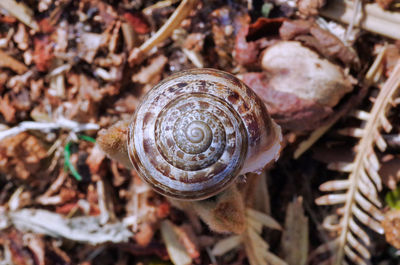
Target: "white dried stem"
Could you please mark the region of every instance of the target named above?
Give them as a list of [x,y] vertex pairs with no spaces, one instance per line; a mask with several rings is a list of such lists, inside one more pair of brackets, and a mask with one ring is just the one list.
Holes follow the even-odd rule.
[[352,112],[351,115],[363,121],[367,121],[370,117],[369,113],[365,111],[361,110],[356,110]]
[[91,130],[97,130],[100,128],[99,125],[92,123],[79,123],[75,121],[69,120],[63,117],[59,117],[55,122],[44,122],[26,121],[22,122],[17,126],[0,132],[0,141],[8,137],[13,136],[26,131],[31,130],[36,130],[46,132],[50,132],[51,130],[62,129],[68,130],[76,133],[77,132]]
[[354,165],[353,163],[341,162],[333,162],[328,164],[328,169],[343,172],[351,172],[353,169]]
[[327,194],[329,195],[325,195],[316,199],[316,204],[321,205],[333,205],[338,204],[345,203],[347,198],[347,194]]
[[334,191],[345,190],[349,188],[350,184],[349,180],[335,180],[333,181],[329,181],[322,184],[319,188],[322,191]]
[[365,76],[365,80],[369,83],[373,83],[377,76],[379,72],[380,73],[379,69],[382,65],[383,60],[387,50],[387,45],[385,42],[385,44],[379,51],[373,63],[370,67],[368,71]]
[[307,139],[299,144],[293,155],[294,159],[297,159],[305,152],[316,142],[336,123],[339,119],[339,116],[333,120],[329,123],[325,125],[322,126],[313,132],[311,134],[308,139]]
[[[387,37],[395,39],[400,39],[400,33],[398,25],[400,24],[400,14],[388,11],[386,11],[379,7],[379,5],[375,3],[365,4],[363,8],[364,12],[364,16],[353,25],[358,26],[365,30],[370,31],[374,33],[380,34]],[[343,0],[333,0],[329,2],[326,8],[322,9],[321,12],[322,15],[334,20],[347,24],[351,24],[355,13],[353,4],[351,1]]]
[[27,208],[16,211],[11,211],[6,214],[10,222],[18,229],[22,231],[42,234],[53,237],[64,238],[73,241],[87,243],[92,245],[96,245],[108,242],[127,242],[133,235],[123,223],[117,222],[110,224],[101,225],[98,217],[91,216],[67,218],[59,214],[44,210]]
[[355,23],[361,19],[361,15],[362,1],[360,0],[355,0],[353,3],[353,14],[346,32],[345,39],[346,42],[349,43],[350,35],[351,37],[354,27]]

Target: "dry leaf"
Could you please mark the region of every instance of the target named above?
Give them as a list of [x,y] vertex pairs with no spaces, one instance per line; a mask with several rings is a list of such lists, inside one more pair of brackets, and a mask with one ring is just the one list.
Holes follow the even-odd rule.
[[161,223],[161,234],[171,260],[174,265],[188,265],[192,264],[192,259],[186,249],[184,245],[180,242],[179,234],[175,231],[176,227],[168,220],[166,220]]
[[297,197],[288,205],[286,213],[285,226],[282,237],[281,243],[284,259],[289,265],[305,265],[307,262],[309,245],[308,222],[308,218],[304,214],[304,210],[302,204],[303,200],[302,197]]

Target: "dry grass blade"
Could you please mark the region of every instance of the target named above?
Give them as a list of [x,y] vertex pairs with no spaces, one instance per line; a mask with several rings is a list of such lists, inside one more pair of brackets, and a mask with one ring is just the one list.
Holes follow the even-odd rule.
[[384,141],[380,134],[380,131],[384,125],[383,121],[387,122],[387,118],[383,119],[392,105],[391,103],[398,93],[400,82],[400,62],[398,62],[391,75],[385,83],[376,99],[371,111],[367,115],[363,115],[363,120],[366,119],[364,128],[358,128],[362,133],[349,133],[355,137],[360,137],[355,158],[348,169],[339,171],[350,171],[348,181],[330,181],[329,184],[323,184],[320,190],[343,190],[345,192],[326,195],[316,200],[316,204],[327,205],[344,203],[343,214],[340,224],[340,232],[337,251],[335,255],[335,260],[333,264],[338,265],[344,264],[344,257],[347,256],[347,258],[356,264],[367,264],[364,262],[370,258],[370,254],[367,248],[370,241],[367,235],[357,223],[359,222],[367,226],[378,233],[384,233],[380,223],[383,217],[379,209],[381,205],[378,198],[378,192],[382,187],[381,180],[378,172],[380,165],[374,149],[375,145],[383,152],[385,148]]
[[236,248],[242,244],[242,237],[239,235],[235,235],[228,237],[221,240],[214,246],[211,252],[214,256],[221,256],[233,249]]
[[4,52],[0,50],[0,68],[4,68],[3,67],[12,69],[12,70],[21,75],[21,74],[25,73],[28,69],[26,65],[10,56]]
[[244,232],[239,235],[231,236],[221,240],[215,244],[211,252],[216,256],[221,256],[225,254],[229,251],[242,245],[246,252],[250,265],[266,265],[270,264],[275,265],[287,265],[287,263],[269,251],[269,245],[261,235],[263,226],[274,229],[281,230],[281,226],[271,217],[263,213],[247,207],[246,212],[246,228]]
[[298,197],[289,204],[286,212],[285,227],[282,238],[282,243],[281,243],[284,255],[284,259],[288,262],[289,265],[302,265],[306,264],[308,256],[309,239],[308,236],[308,218],[304,214],[304,210],[302,206],[302,197]]
[[133,49],[129,57],[129,62],[134,64],[141,61],[142,57],[150,51],[154,47],[166,39],[171,36],[172,33],[181,23],[189,14],[194,8],[198,2],[198,0],[183,0],[175,11],[163,26],[149,39],[145,42],[138,48]]
[[190,256],[184,246],[179,240],[179,237],[175,230],[175,229],[174,225],[168,220],[166,220],[161,223],[161,231],[162,237],[166,246],[170,258],[174,265],[188,265],[192,263],[192,260]]
[[39,27],[33,17],[33,11],[24,4],[13,0],[1,0],[0,3],[0,7],[4,8],[4,9],[23,23],[35,30],[39,30]]
[[299,144],[298,148],[295,151],[293,156],[295,158],[293,159],[297,159],[305,152],[316,142],[335,124],[340,117],[338,115],[338,118],[323,126],[312,132],[308,139],[307,139]]
[[258,211],[254,210],[250,208],[248,208],[247,207],[246,212],[249,217],[248,219],[250,220],[254,220],[261,224],[265,226],[273,229],[282,230],[280,224],[271,217],[270,216]]

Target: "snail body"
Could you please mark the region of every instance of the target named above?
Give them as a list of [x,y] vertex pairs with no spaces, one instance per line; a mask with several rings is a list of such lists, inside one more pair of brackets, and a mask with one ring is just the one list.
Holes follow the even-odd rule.
[[132,164],[144,181],[148,183],[158,192],[169,197],[190,200],[199,200],[213,196],[224,189],[235,180],[237,176],[250,172],[260,172],[265,166],[278,157],[280,149],[281,137],[280,129],[269,116],[264,104],[255,93],[237,78],[227,73],[211,69],[193,69],[174,74],[164,80],[149,91],[136,111],[129,126],[127,145],[127,152]]

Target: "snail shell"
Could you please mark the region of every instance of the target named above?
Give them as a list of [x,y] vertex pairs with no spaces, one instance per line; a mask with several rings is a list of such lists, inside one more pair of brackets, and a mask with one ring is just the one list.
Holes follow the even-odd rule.
[[210,69],[194,69],[174,74],[161,82],[149,91],[136,111],[129,127],[128,140],[128,152],[131,162],[142,178],[161,194],[178,199],[199,200],[212,196],[224,189],[239,175],[251,172],[259,172],[270,162],[278,157],[280,149],[281,137],[280,128],[270,118],[264,104],[253,91],[238,79],[230,74],[221,71]]

